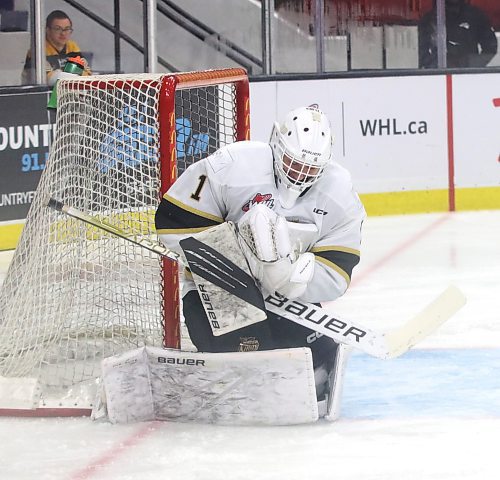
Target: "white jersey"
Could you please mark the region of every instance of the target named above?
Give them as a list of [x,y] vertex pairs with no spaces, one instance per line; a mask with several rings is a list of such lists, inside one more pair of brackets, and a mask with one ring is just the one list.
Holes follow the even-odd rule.
[[272,151],[267,143],[251,141],[242,141],[225,146],[210,156],[191,165],[178,179],[164,196],[156,215],[156,227],[162,241],[171,249],[179,251],[179,239],[226,221],[237,222],[254,204],[262,203],[297,226],[291,229],[292,242],[299,246],[300,252],[309,251],[314,253],[316,261],[314,276],[301,300],[311,302],[331,301],[342,295],[349,285],[353,268],[359,261],[362,223],[365,217],[365,210],[353,188],[350,175],[346,169],[333,162],[315,184],[298,198],[294,206],[289,209],[282,208],[279,202],[274,173]]

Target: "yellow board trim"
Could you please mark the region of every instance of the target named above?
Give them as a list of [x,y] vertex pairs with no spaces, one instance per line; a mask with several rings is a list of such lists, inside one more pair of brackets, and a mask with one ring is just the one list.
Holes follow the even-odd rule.
[[[359,194],[365,206],[368,216],[414,214],[449,211],[448,189],[439,190],[428,190]],[[500,210],[500,186],[498,187],[463,188],[455,190],[455,211],[481,210]],[[20,219],[18,223],[12,223],[0,224],[0,250],[10,250],[16,248],[25,222]],[[204,212],[197,211],[174,201],[180,207],[201,215],[207,218],[212,218]],[[212,219],[220,222],[224,220],[213,215]]]
[[360,197],[365,207],[368,216],[394,215],[439,212],[448,211],[449,207],[448,202],[448,189],[441,190],[408,191],[380,193],[360,194]]
[[199,233],[204,231],[212,227],[198,227],[196,228],[174,229],[157,229],[156,232],[158,234],[190,234]]
[[[148,235],[154,233],[154,209],[141,211],[113,213],[97,216],[98,219],[115,227],[123,231],[124,235]],[[81,236],[81,228],[85,227],[85,235],[88,240],[99,240],[105,236],[109,236],[110,234],[97,227],[69,217],[66,217],[51,225],[49,240],[51,242],[64,242],[71,241]]]
[[480,188],[465,188],[456,190],[455,198],[456,210],[495,210],[500,209],[500,187],[484,187]]
[[15,249],[17,245],[23,229],[25,224],[26,223],[20,221],[20,223],[0,225],[0,250],[11,250]]
[[[368,216],[391,215],[428,213],[449,211],[449,200],[448,189],[441,189],[439,190],[424,190],[380,193],[366,194],[360,194],[360,197],[365,207]],[[460,188],[455,190],[455,211],[486,210],[493,210],[500,209],[500,186],[498,187]]]

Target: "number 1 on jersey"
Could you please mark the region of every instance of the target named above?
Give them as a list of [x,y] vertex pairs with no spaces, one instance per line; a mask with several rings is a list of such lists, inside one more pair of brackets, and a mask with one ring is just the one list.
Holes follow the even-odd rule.
[[195,191],[191,194],[191,198],[197,201],[201,200],[200,199],[200,194],[203,187],[206,181],[207,177],[206,175],[200,175],[199,178],[199,182],[197,187]]

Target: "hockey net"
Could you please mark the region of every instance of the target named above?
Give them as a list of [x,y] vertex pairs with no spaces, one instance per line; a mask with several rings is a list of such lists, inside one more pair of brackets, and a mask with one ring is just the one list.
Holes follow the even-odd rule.
[[31,414],[59,414],[90,413],[102,359],[143,345],[180,347],[178,273],[175,264],[131,243],[90,227],[48,208],[47,199],[52,197],[112,224],[129,233],[155,239],[154,213],[162,195],[185,168],[223,145],[248,138],[249,128],[248,80],[243,69],[226,69],[168,75],[157,74],[115,75],[82,78],[58,82],[58,105],[55,138],[20,240],[0,293],[0,414],[24,412]]

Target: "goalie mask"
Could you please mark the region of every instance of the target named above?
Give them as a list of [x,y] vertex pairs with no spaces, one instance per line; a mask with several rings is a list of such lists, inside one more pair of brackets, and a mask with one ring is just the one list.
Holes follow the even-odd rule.
[[289,112],[282,124],[275,123],[271,134],[270,145],[273,152],[274,164],[279,200],[283,208],[292,208],[299,196],[307,189],[319,180],[325,168],[330,162],[332,155],[333,137],[331,133],[329,121],[324,113],[320,111],[317,105],[306,106]]

